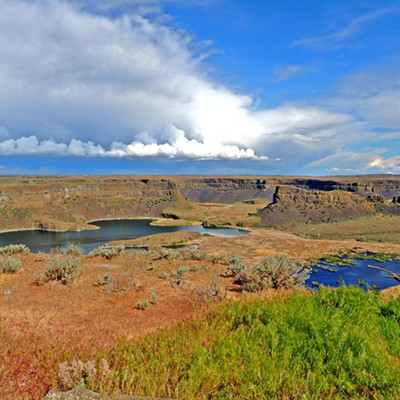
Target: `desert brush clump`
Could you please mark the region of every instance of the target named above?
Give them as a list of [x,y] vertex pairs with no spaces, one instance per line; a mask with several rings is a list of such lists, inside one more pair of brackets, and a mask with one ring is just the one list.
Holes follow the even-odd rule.
[[106,273],[105,275],[99,275],[93,285],[101,289],[109,294],[116,293],[122,291],[127,291],[136,289],[138,285],[137,281],[136,276],[133,269],[124,272],[118,276],[118,277],[110,273]]
[[0,274],[13,274],[22,271],[22,264],[20,260],[10,256],[11,257],[4,258],[0,258]]
[[122,288],[121,282],[113,275],[111,273],[107,273],[103,276],[98,276],[97,281],[93,283],[93,287],[94,286],[101,288],[110,294],[120,291]]
[[156,292],[154,290],[151,295],[151,303],[154,305],[158,304],[160,300]]
[[181,266],[175,271],[171,274],[171,277],[179,279],[185,278],[183,277],[190,271],[190,267],[186,266]]
[[25,254],[29,254],[30,252],[30,250],[26,245],[22,244],[12,244],[2,247],[0,247],[0,255],[6,255]]
[[154,250],[151,252],[153,255],[154,260],[159,260],[163,259],[170,260],[183,260],[184,258],[183,253],[166,248],[162,248],[159,250]]
[[198,287],[194,289],[194,293],[195,293],[199,302],[202,303],[211,301],[214,302],[220,301],[226,298],[227,289],[223,290],[218,284],[217,278],[215,276],[209,283]]
[[197,249],[189,249],[184,252],[184,259],[189,260],[201,261],[206,259],[206,255],[205,253],[200,251]]
[[147,299],[143,299],[145,300],[141,300],[137,302],[136,307],[139,310],[144,310],[150,306],[151,304],[149,300]]
[[51,281],[59,281],[64,285],[72,282],[81,276],[83,272],[80,265],[80,259],[75,257],[67,256],[69,257],[56,258],[52,258],[46,267],[46,269],[43,273],[39,273],[35,278],[35,282],[39,285]]
[[78,257],[83,254],[83,249],[80,247],[74,244],[68,244],[67,248],[64,251],[65,254],[71,256]]
[[122,244],[117,246],[101,246],[91,251],[88,255],[94,257],[99,256],[107,259],[111,259],[115,257],[120,255],[121,253],[125,248]]
[[235,258],[231,265],[228,268],[227,276],[233,276],[238,284],[246,291],[257,292],[268,288],[277,289],[288,289],[303,286],[310,275],[310,269],[305,267],[292,259],[287,254],[280,254],[263,257],[265,258],[255,266],[247,266],[239,258]]
[[133,395],[188,399],[202,398],[227,399],[356,399],[400,399],[400,299],[390,300],[378,294],[351,287],[342,287],[335,290],[321,288],[317,293],[283,292],[271,299],[248,299],[219,305],[210,313],[205,313],[192,320],[132,342],[123,342],[113,349],[99,354],[99,359],[106,358],[113,373],[99,381],[91,381],[88,386],[95,391]]

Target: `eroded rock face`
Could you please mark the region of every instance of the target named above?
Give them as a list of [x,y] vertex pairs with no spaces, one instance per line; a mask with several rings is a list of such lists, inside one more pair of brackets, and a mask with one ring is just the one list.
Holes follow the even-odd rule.
[[[365,200],[376,206],[379,212],[400,214],[400,177],[343,177],[333,178],[263,177],[217,177],[175,176],[171,177],[95,176],[51,176],[49,177],[3,177],[0,181],[0,229],[36,228],[56,230],[84,229],[87,220],[141,217],[159,217],[165,208],[172,205],[182,206],[190,202],[230,204],[236,202],[254,199],[265,199],[266,203],[278,204],[281,197],[281,203],[288,204],[291,200],[298,210],[285,210],[294,215],[304,205],[301,215],[304,220],[329,220],[329,217],[363,215],[365,208]],[[330,204],[339,209],[343,206],[345,193],[355,195],[357,199],[361,199],[359,205],[353,204],[353,198],[349,197],[352,211],[334,212],[330,210],[322,219],[323,204]],[[309,204],[320,211],[312,215]],[[279,193],[274,190],[278,185],[281,189]],[[285,193],[284,188],[289,188]]]
[[385,200],[383,196],[381,195],[368,195],[367,198],[368,201],[375,203],[381,203],[381,204],[385,203]]
[[326,192],[322,191],[311,191],[289,186],[277,186],[273,198],[273,202],[263,209],[259,211],[259,216],[261,217],[262,225],[266,227],[298,222],[326,222],[333,221],[375,213],[376,209],[373,201],[369,201],[365,198],[348,191],[334,190]]
[[146,397],[141,397],[125,395],[115,394],[117,395],[109,395],[96,393],[92,391],[86,389],[80,386],[79,386],[67,392],[62,392],[53,390],[46,395],[43,400],[173,400],[173,399]]

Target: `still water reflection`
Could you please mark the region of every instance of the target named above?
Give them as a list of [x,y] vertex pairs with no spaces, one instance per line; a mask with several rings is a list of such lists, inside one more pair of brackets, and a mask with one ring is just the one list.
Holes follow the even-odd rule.
[[249,232],[242,229],[230,228],[205,228],[202,226],[156,226],[150,225],[152,220],[109,220],[94,222],[92,224],[97,226],[101,229],[77,232],[51,232],[34,230],[26,231],[8,232],[0,234],[0,246],[4,246],[10,244],[26,244],[34,253],[41,252],[47,253],[56,248],[64,248],[70,243],[80,246],[87,253],[94,249],[111,241],[119,240],[132,239],[159,233],[178,232],[176,231],[187,230],[202,233],[206,233],[217,236],[234,236],[243,235]]

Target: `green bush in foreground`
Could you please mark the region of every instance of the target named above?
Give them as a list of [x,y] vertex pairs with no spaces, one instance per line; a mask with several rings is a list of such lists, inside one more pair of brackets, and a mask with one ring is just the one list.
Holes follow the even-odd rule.
[[121,254],[121,253],[124,249],[124,245],[119,245],[117,246],[102,246],[95,249],[91,251],[88,255],[91,256],[100,256],[107,259],[111,259]]
[[44,273],[39,273],[35,278],[35,282],[39,285],[51,281],[59,281],[63,284],[66,284],[72,282],[76,279],[81,276],[82,272],[80,265],[80,260],[81,259],[69,256],[67,257],[59,258],[55,258],[51,259]]
[[193,321],[128,344],[120,344],[113,352],[98,354],[98,365],[104,357],[110,365],[111,373],[99,376],[88,386],[95,391],[187,399],[201,398],[226,399],[310,399],[329,398],[334,399],[351,398],[400,399],[400,299],[389,301],[379,295],[352,287],[342,287],[336,290],[321,289],[315,294],[303,293],[285,294],[270,300],[251,300],[228,303]]
[[236,282],[243,286],[243,290],[254,292],[263,290],[268,288],[279,289],[289,289],[299,286],[303,286],[310,274],[310,269],[304,267],[300,264],[292,259],[287,254],[280,254],[278,255],[266,256],[257,266],[245,266],[240,258],[234,258],[230,261],[228,275],[236,277]]
[[20,260],[12,257],[8,257],[4,259],[0,257],[0,274],[13,274],[18,272],[22,270],[22,264]]
[[136,308],[139,310],[144,310],[150,306],[151,304],[149,300],[147,299],[143,299],[145,300],[138,301],[136,305]]
[[30,249],[25,245],[21,244],[14,245],[12,244],[2,247],[0,247],[0,255],[9,255],[22,254],[26,254],[30,253]]
[[64,251],[65,254],[71,256],[78,257],[83,254],[83,249],[80,247],[74,244],[68,244],[67,248]]

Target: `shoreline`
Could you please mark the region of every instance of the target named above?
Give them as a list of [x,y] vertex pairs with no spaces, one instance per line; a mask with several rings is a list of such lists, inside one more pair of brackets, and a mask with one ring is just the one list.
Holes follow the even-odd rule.
[[[59,229],[46,229],[46,230],[38,228],[24,228],[8,229],[0,230],[0,235],[7,233],[19,232],[32,231],[49,232],[56,233],[75,232],[79,232],[102,229],[100,227],[94,224],[95,222],[108,221],[135,220],[143,220],[152,221],[149,225],[156,226],[164,227],[175,226],[177,227],[182,226],[202,226],[202,222],[195,221],[189,222],[191,221],[169,219],[160,217],[121,217],[117,218],[106,218],[92,219],[87,221],[86,224],[92,228],[72,230],[68,229],[63,230]],[[213,228],[216,229],[236,229],[250,233],[255,229],[250,227],[244,227],[226,226],[221,225]],[[173,221],[173,223],[164,223],[168,221],[169,222]]]
[[[203,225],[199,222],[194,222],[190,223],[189,221],[181,220],[176,220],[159,217],[146,217],[119,217],[103,218],[93,219],[86,221],[86,224],[94,228],[72,230],[68,229],[63,230],[59,229],[45,229],[47,230],[36,228],[24,228],[8,229],[0,230],[0,234],[17,232],[30,231],[55,232],[53,233],[78,232],[96,230],[101,228],[95,224],[95,222],[110,221],[133,220],[145,220],[152,221],[149,225],[156,226],[199,226]],[[229,226],[221,226],[220,228],[233,228],[247,230],[250,232],[250,230],[246,228],[246,229]],[[164,223],[167,221],[174,221],[174,224]]]

